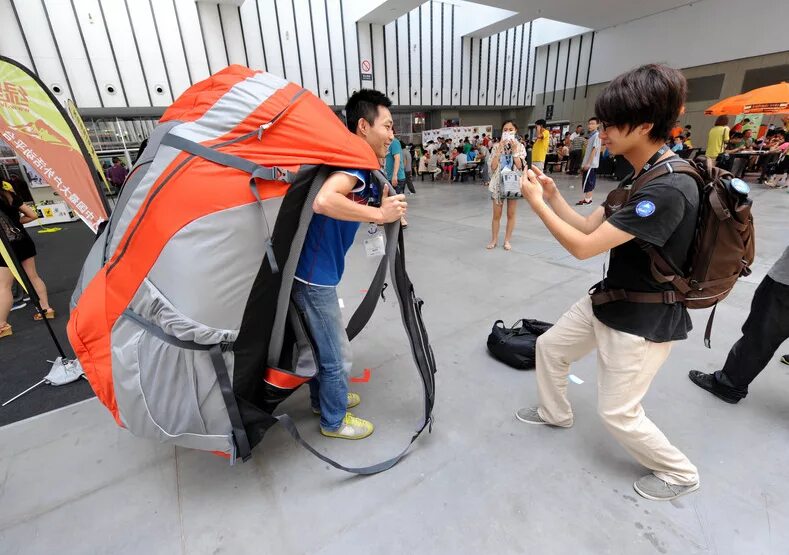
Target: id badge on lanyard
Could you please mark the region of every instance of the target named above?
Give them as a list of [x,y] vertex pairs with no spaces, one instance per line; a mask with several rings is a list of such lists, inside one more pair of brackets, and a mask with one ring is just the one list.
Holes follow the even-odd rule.
[[381,227],[374,223],[369,225],[364,243],[365,251],[367,257],[374,257],[383,256],[385,253],[385,241],[383,231]]

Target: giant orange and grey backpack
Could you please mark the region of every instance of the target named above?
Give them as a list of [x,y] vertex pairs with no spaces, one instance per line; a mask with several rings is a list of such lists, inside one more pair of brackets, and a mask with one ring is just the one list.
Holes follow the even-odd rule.
[[594,292],[591,296],[594,304],[625,300],[632,302],[673,304],[679,302],[691,309],[713,308],[705,332],[705,343],[708,348],[717,303],[726,298],[739,278],[750,274],[755,254],[754,222],[751,212],[752,201],[748,197],[749,188],[744,182],[733,177],[731,173],[714,166],[713,161],[701,156],[692,161],[672,157],[643,173],[630,186],[614,189],[605,204],[606,214],[610,215],[612,206],[623,207],[632,195],[651,180],[673,172],[686,174],[694,178],[699,188],[699,212],[696,230],[687,261],[682,268],[676,267],[660,253],[659,249],[643,241],[637,240],[650,257],[652,275],[658,283],[670,283],[673,289],[662,292],[640,292],[620,290],[606,290]]
[[[273,415],[276,406],[316,374],[316,364],[303,354],[312,345],[301,316],[289,301],[294,273],[312,214],[313,199],[333,166],[369,169],[380,187],[386,182],[372,148],[346,128],[322,101],[304,89],[271,74],[233,65],[187,90],[168,108],[128,178],[110,220],[90,251],[73,298],[68,335],[92,388],[120,425],[136,435],[245,460],[270,427],[280,421],[299,442],[327,463],[351,472],[370,474],[391,468],[406,452],[369,468],[345,468],[305,444],[288,415]],[[397,223],[386,226],[386,249],[367,293],[347,326],[349,338],[357,336],[372,315],[389,271],[425,394],[423,419],[408,446],[432,420],[435,364],[421,315],[421,305],[405,270],[403,238]]]

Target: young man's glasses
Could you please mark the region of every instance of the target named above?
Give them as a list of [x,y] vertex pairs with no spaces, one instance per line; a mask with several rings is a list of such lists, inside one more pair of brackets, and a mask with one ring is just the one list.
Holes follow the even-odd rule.
[[608,122],[602,121],[600,121],[599,124],[602,128],[604,132],[605,131],[608,130],[609,127],[614,127],[614,124]]

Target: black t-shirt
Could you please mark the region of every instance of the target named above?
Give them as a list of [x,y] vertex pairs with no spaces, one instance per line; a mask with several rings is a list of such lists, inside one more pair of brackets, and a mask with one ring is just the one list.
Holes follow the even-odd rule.
[[[658,248],[661,254],[677,268],[684,269],[695,233],[699,204],[699,192],[697,182],[687,174],[673,173],[654,179],[637,191],[625,205],[607,220],[610,224]],[[693,326],[687,310],[682,304],[658,304],[615,301],[594,307],[594,314],[603,323],[614,329],[643,337],[654,342],[664,342],[685,339]],[[651,274],[649,256],[634,239],[611,250],[609,266],[604,283],[604,289],[621,289],[640,292],[658,292],[673,289],[671,285],[658,283]]]

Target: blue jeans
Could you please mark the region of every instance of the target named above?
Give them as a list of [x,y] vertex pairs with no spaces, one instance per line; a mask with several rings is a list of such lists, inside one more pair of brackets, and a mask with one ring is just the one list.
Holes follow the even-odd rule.
[[311,403],[312,407],[321,411],[320,426],[327,431],[338,431],[346,413],[347,404],[348,382],[352,364],[350,343],[345,330],[335,287],[324,287],[309,285],[295,279],[292,290],[292,299],[305,318],[307,329],[314,343],[318,366],[317,376],[309,382]]

